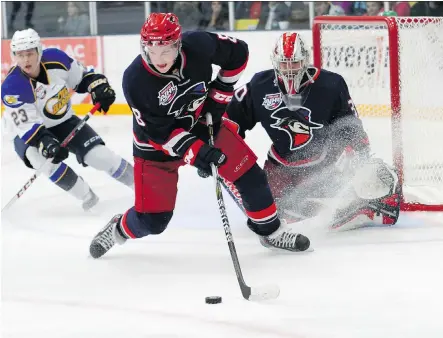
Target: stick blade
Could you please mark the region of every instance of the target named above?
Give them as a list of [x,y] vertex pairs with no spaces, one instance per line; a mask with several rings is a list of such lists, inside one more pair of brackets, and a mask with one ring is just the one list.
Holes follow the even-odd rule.
[[261,301],[270,300],[278,298],[278,297],[280,293],[280,288],[276,285],[262,285],[264,286],[256,287],[252,287],[251,289],[251,293],[248,298],[248,300],[253,301]]

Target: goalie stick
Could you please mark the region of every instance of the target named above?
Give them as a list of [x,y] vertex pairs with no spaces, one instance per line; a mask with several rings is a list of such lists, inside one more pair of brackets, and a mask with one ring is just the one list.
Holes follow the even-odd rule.
[[[43,169],[52,161],[52,157],[46,160],[46,161],[32,176],[23,186],[3,208],[2,207],[1,213],[9,209],[27,190],[35,181],[39,175],[43,172]],[[100,104],[98,102],[77,125],[61,143],[61,147],[66,147],[68,144],[78,133],[86,124],[90,117],[100,108]]]
[[[277,285],[267,285],[256,287],[251,287],[246,284],[244,280],[235,246],[223,198],[217,167],[213,164],[211,164],[212,175],[214,179],[216,190],[216,196],[226,238],[239,285],[243,296],[246,300],[255,301],[274,299],[278,297],[280,290]],[[211,113],[206,113],[206,120],[209,131],[209,145],[214,147],[214,136],[212,116]]]

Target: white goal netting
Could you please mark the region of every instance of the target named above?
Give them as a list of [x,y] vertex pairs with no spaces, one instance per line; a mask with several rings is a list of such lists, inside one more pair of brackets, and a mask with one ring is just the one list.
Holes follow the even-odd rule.
[[403,186],[405,202],[411,204],[418,210],[443,210],[443,18],[413,17],[320,17],[314,21],[314,57],[315,65],[341,74],[347,82],[351,95],[364,122],[374,153],[397,167],[403,175]]

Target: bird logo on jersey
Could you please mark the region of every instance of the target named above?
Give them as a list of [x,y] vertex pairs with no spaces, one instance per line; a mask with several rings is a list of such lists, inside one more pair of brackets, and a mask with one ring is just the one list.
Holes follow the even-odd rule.
[[290,112],[291,115],[287,116],[289,111],[286,107],[282,107],[271,114],[271,117],[277,120],[271,127],[285,132],[289,137],[290,142],[289,149],[294,150],[299,149],[307,145],[312,140],[313,136],[312,130],[323,128],[323,124],[316,123],[311,121],[311,111],[307,108],[303,107],[294,112]]
[[186,120],[187,126],[189,122],[191,128],[195,124],[200,116],[201,111],[203,107],[204,102],[207,97],[207,90],[205,82],[199,82],[189,87],[173,101],[167,115],[173,115],[177,119],[181,119]]

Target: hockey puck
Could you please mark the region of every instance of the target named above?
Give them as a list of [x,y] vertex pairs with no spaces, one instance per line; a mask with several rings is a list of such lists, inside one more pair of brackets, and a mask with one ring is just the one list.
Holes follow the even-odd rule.
[[218,304],[222,302],[222,297],[218,296],[210,296],[205,298],[205,302],[208,304]]

